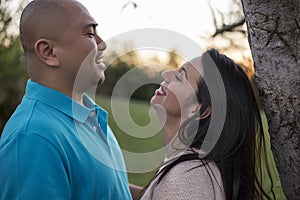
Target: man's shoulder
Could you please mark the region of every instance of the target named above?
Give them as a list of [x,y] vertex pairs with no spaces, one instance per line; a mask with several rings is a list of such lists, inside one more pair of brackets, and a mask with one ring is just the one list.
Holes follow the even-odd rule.
[[8,137],[13,134],[30,134],[34,133],[43,135],[48,136],[53,135],[50,133],[57,133],[62,132],[67,126],[67,121],[71,121],[67,116],[38,102],[34,100],[23,100],[21,104],[17,108],[11,117],[6,124],[3,132],[2,137]]

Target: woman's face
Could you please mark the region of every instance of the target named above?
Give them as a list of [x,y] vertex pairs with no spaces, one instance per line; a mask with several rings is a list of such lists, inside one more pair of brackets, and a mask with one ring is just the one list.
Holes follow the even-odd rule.
[[160,88],[155,91],[155,94],[152,98],[150,102],[152,106],[156,107],[161,106],[165,109],[167,116],[178,117],[184,120],[187,119],[189,114],[194,111],[197,106],[198,106],[198,102],[196,97],[196,93],[198,89],[198,84],[200,76],[201,62],[200,56],[184,64],[177,70],[170,70],[162,72],[163,81],[161,84]]

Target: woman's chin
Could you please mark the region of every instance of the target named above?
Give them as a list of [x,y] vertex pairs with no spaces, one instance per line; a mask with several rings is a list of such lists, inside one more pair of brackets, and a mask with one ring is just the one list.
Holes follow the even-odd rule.
[[153,106],[157,105],[158,103],[158,105],[161,104],[161,100],[160,100],[159,96],[155,95],[151,98],[150,103],[150,105]]
[[153,106],[156,104],[155,95],[151,98],[150,103],[150,105]]

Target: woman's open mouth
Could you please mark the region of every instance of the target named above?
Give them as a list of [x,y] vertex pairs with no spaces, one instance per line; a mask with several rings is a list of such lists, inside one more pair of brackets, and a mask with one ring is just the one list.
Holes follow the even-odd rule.
[[163,86],[161,86],[155,91],[155,95],[160,96],[165,96],[166,94],[163,88]]

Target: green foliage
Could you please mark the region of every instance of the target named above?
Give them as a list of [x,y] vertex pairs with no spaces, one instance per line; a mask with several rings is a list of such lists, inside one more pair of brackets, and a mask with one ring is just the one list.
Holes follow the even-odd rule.
[[6,121],[7,121],[21,99],[24,93],[24,89],[25,83],[27,79],[27,75],[25,66],[23,53],[21,47],[19,39],[16,39],[9,47],[5,48],[1,48],[0,53],[0,83],[1,81],[0,88],[0,131],[2,132],[3,127]]
[[12,18],[10,14],[6,5],[6,1],[0,3],[0,39],[0,51],[2,51],[5,46],[7,46],[10,42],[10,41],[14,40],[14,36],[10,35],[7,30],[9,28],[12,21]]
[[21,4],[14,13],[8,8],[11,2],[7,0],[2,0],[0,6],[0,83],[1,81],[0,88],[0,135],[4,125],[20,101],[22,96],[24,92],[24,88],[25,82],[27,78],[24,59],[23,53],[21,47],[20,41],[18,35],[9,31],[13,30],[16,20],[12,19],[18,19],[18,15],[20,14],[20,10],[23,4],[21,0]]
[[[132,95],[131,98],[135,99],[144,100],[150,100],[154,93],[155,89],[157,89],[158,85],[154,83],[159,83],[161,78],[160,71],[150,74],[148,70],[141,67],[137,67],[138,63],[134,63],[130,64],[130,63],[119,58],[113,63],[109,65],[105,71],[106,76],[105,81],[102,86],[101,85],[97,93],[106,95],[111,96],[115,87],[117,83],[121,78],[123,76],[128,72],[134,68],[135,68],[134,73],[134,77],[126,79],[124,84],[128,85],[128,87],[137,88]],[[131,54],[127,56],[126,60],[131,60],[131,58],[136,56]],[[148,82],[154,82],[153,84],[143,84]]]
[[106,68],[105,72],[106,78],[105,76],[105,81],[101,87],[100,88],[99,92],[102,94],[111,95],[114,87],[117,81],[121,78],[123,74],[130,70],[133,66],[126,63],[126,62],[119,60],[118,62],[110,65]]

